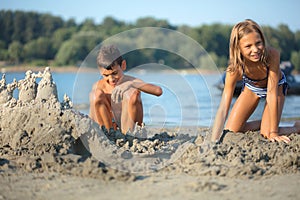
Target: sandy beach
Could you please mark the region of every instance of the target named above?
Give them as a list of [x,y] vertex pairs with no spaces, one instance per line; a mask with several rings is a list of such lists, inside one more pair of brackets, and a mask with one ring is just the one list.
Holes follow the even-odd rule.
[[[260,136],[259,132],[235,133],[228,133],[221,144],[210,143],[210,128],[187,127],[171,128],[138,127],[134,132],[125,136],[117,131],[108,131],[100,127],[87,116],[72,108],[72,102],[67,95],[62,102],[58,102],[56,86],[52,80],[50,69],[46,68],[44,72],[38,73],[27,73],[23,81],[10,83],[0,80],[0,199],[273,199],[300,199],[298,188],[300,184],[300,134],[291,134],[291,143],[272,143]],[[12,95],[14,89],[19,89],[19,98],[15,99]],[[42,78],[38,85],[35,81],[36,77]]]

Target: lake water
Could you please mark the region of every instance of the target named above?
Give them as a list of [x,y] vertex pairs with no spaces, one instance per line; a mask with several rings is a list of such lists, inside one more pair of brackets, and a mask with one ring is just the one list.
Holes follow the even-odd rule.
[[[138,77],[144,81],[159,85],[163,88],[163,95],[158,97],[143,93],[142,95],[144,110],[144,121],[147,126],[158,126],[162,127],[175,126],[192,126],[209,127],[212,125],[214,118],[221,96],[221,91],[214,86],[220,79],[220,74],[190,74],[180,73],[176,71],[169,73],[146,72],[142,70],[140,71],[129,71],[128,74]],[[74,108],[88,115],[89,105],[89,93],[94,82],[101,78],[98,73],[85,72],[71,73],[57,73],[53,72],[52,75],[58,89],[59,100],[62,101],[64,94],[68,95],[74,103]],[[295,95],[287,96],[285,105],[282,116],[283,119],[287,119],[299,117],[300,103],[300,95]],[[18,80],[23,79],[25,75],[22,71],[15,73],[6,73],[6,79],[7,83],[12,82],[14,77]],[[250,119],[260,119],[264,101],[261,102],[255,112]],[[295,79],[300,82],[300,77],[298,74]],[[15,91],[14,96],[17,97],[17,91]]]

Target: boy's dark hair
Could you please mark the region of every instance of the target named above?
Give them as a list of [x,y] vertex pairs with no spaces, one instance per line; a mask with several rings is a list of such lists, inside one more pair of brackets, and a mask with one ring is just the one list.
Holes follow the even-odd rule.
[[114,45],[109,45],[105,46],[102,46],[99,51],[97,58],[97,63],[98,67],[102,67],[106,69],[111,70],[113,66],[117,65],[117,64],[121,66],[123,59],[118,48]]

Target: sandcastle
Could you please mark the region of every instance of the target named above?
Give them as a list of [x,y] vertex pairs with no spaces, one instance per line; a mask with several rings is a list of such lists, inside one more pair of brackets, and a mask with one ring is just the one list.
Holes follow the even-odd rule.
[[[25,78],[18,81],[17,82],[15,78],[12,83],[8,84],[6,82],[5,75],[4,73],[0,82],[0,104],[13,103],[9,101],[17,102],[17,100],[23,102],[23,103],[30,102],[36,99],[41,101],[54,98],[53,99],[58,100],[57,88],[55,83],[53,80],[52,75],[50,71],[50,67],[46,67],[43,73],[39,72],[34,74],[30,69],[25,74]],[[14,99],[13,92],[17,88],[19,91],[18,99]],[[37,85],[36,78],[41,78],[40,82]],[[65,94],[65,98],[68,99],[68,98]]]
[[15,78],[13,82],[14,83],[8,84],[6,84],[5,73],[4,75],[3,73],[2,78],[0,81],[0,104],[3,104],[9,102],[13,97],[13,93],[14,89],[17,87],[17,83]]

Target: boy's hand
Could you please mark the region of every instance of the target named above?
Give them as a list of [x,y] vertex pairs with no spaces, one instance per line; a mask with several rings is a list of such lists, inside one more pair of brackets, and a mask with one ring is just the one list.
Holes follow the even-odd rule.
[[124,93],[130,89],[131,87],[132,89],[132,81],[128,81],[121,83],[122,84],[116,86],[113,90],[112,92],[111,99],[114,103],[120,103],[122,101]]

